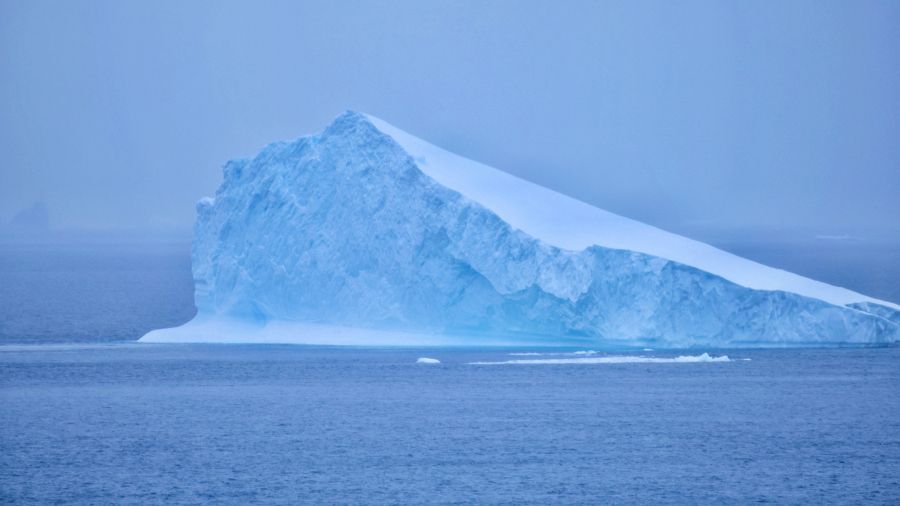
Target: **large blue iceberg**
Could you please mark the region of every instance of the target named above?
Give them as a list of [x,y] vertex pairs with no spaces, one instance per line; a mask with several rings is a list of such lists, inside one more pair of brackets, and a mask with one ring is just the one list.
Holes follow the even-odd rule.
[[687,347],[783,346],[890,343],[900,339],[898,306],[761,265],[595,208],[488,167],[454,156],[366,115],[349,112],[338,117],[323,133],[270,145],[251,160],[230,161],[224,168],[224,181],[214,197],[200,200],[192,254],[198,316],[185,326],[151,332],[143,341],[198,341],[387,344],[573,344]]

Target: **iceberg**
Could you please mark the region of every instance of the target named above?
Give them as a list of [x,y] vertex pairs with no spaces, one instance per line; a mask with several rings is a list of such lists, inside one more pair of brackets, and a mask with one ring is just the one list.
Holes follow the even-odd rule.
[[197,317],[182,327],[152,331],[140,339],[145,342],[235,342],[388,345],[620,345],[655,348],[856,345],[890,344],[900,339],[900,306],[754,262],[707,245],[603,210],[499,170],[452,154],[368,115],[346,111],[321,133],[267,146],[253,159],[229,161],[216,196],[198,201],[192,256]]

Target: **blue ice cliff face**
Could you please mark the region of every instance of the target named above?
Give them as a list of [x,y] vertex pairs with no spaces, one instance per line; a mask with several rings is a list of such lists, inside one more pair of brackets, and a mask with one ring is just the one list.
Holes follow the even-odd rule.
[[880,306],[842,307],[787,292],[751,290],[692,267],[640,253],[597,247],[576,251],[561,250],[514,229],[489,210],[430,179],[398,144],[358,113],[344,113],[321,134],[269,146],[253,159],[228,162],[216,197],[199,202],[192,260],[199,318],[227,317],[258,322],[297,321],[375,329],[400,330],[464,336],[476,343],[480,336],[519,336],[551,342],[587,342],[666,346],[734,346],[893,342],[900,338],[896,310]]

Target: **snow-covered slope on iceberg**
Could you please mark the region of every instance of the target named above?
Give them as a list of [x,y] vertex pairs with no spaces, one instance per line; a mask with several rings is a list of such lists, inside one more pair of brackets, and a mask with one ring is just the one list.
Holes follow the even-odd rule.
[[740,346],[894,342],[900,334],[894,305],[753,263],[720,250],[626,219],[436,148],[373,118],[345,112],[321,134],[268,146],[255,159],[228,162],[217,196],[199,202],[193,256],[198,317],[186,326],[149,333],[144,341],[209,341],[406,344],[543,342],[549,344],[584,342],[666,346]]
[[816,298],[838,305],[871,301],[900,311],[900,306],[755,262],[710,246],[604,210],[486,165],[458,156],[411,135],[377,118],[366,115],[371,123],[398,142],[415,160],[420,169],[438,182],[485,206],[512,226],[548,244],[567,250],[580,250],[593,246],[630,250],[664,258],[700,269],[746,287],[762,290],[781,290]]

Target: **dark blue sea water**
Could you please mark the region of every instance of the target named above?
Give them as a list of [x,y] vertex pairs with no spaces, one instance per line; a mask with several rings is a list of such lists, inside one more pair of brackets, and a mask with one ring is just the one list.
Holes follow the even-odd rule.
[[[508,355],[524,349],[380,349],[280,346],[153,345],[130,342],[151,328],[180,324],[192,316],[190,269],[185,247],[0,248],[0,504],[245,504],[249,503],[312,504],[648,504],[772,503],[781,504],[900,504],[900,349],[698,350],[732,357],[732,362],[551,365],[474,365],[470,362],[542,358]],[[440,365],[415,364],[419,356],[441,359]],[[651,357],[673,357],[675,352],[632,352]]]
[[0,241],[0,343],[46,342],[89,342],[136,339],[152,329],[181,325],[195,315],[189,244],[93,243],[67,244],[5,244]]
[[[657,503],[898,504],[900,496],[900,349],[725,351],[733,358],[753,359],[723,363],[550,365],[471,365],[470,361],[509,360],[508,350],[314,348],[283,346],[145,345],[133,344],[0,346],[0,500],[13,503],[339,503],[636,504]],[[415,364],[422,355],[441,359],[441,365]]]

